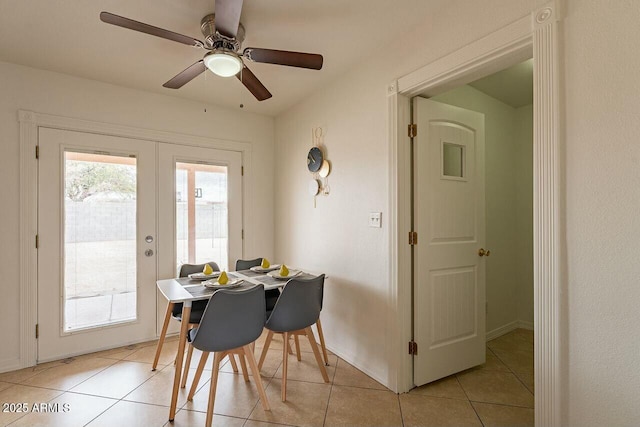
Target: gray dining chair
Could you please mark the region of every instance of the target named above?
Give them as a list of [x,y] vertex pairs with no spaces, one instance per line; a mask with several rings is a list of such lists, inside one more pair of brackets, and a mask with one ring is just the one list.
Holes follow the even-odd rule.
[[214,361],[212,369],[206,420],[206,426],[211,427],[215,401],[219,368],[222,360],[225,356],[239,355],[242,361],[246,357],[252,372],[264,410],[270,410],[270,408],[253,351],[252,343],[261,335],[265,321],[265,308],[264,289],[263,285],[257,285],[245,290],[217,290],[211,297],[198,327],[190,330],[188,336],[191,346],[203,351],[187,400],[192,400],[195,393],[209,353],[214,351]]
[[[236,261],[236,265],[235,270],[240,271],[247,270],[253,267],[260,266],[263,258],[257,258],[250,260],[243,260],[239,259]],[[280,292],[276,289],[265,290],[266,308],[267,312],[272,311],[275,304],[280,294]]]
[[[265,290],[266,308],[268,317],[273,309],[280,295],[280,291],[277,289]],[[328,353],[326,347],[320,317],[315,325],[318,331],[318,336],[324,360],[326,366],[329,366],[328,357]],[[236,260],[236,271],[247,270],[255,266],[261,265],[263,257],[250,260]],[[297,360],[301,361],[301,354],[298,338],[297,334],[294,338]]]
[[281,400],[286,402],[286,390],[288,359],[288,344],[291,336],[306,336],[308,339],[324,381],[328,383],[329,379],[318,348],[311,326],[318,321],[322,305],[323,289],[325,276],[323,275],[308,279],[295,278],[290,280],[284,287],[278,300],[265,325],[268,332],[258,365],[258,369],[262,367],[274,333],[279,333],[283,335],[283,358]]
[[[183,303],[169,303],[166,312],[162,328],[157,346],[156,353],[152,367],[153,372],[156,370],[159,359],[166,335],[170,319],[172,318],[180,322],[182,321],[182,315]],[[187,277],[191,274],[202,272],[206,264],[209,264],[214,271],[220,271],[218,263],[211,261],[203,264],[183,264],[180,269],[178,277],[182,278]],[[193,301],[189,321],[189,326],[192,327],[197,325],[200,321],[207,304],[208,300]],[[192,356],[192,347],[189,347],[181,386],[185,388],[186,379]],[[238,372],[236,361],[232,359],[232,366],[235,372]]]

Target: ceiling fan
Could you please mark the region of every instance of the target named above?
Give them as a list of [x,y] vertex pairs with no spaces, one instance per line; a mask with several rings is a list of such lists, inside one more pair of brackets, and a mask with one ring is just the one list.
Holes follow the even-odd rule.
[[260,102],[273,96],[246,65],[244,61],[274,64],[318,70],[322,69],[323,61],[322,55],[288,51],[248,47],[238,54],[245,36],[245,30],[240,21],[243,0],[215,0],[215,13],[205,16],[201,21],[201,28],[205,42],[181,34],[106,12],[101,12],[100,18],[103,22],[170,40],[194,47],[208,50],[203,59],[193,64],[162,85],[167,88],[178,89],[208,69],[219,76],[226,77],[236,76]]

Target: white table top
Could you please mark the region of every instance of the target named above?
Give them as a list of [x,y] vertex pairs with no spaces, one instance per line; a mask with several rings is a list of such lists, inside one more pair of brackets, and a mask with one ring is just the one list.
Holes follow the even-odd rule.
[[[181,302],[190,302],[196,300],[208,299],[212,295],[194,296],[185,288],[190,287],[198,287],[202,286],[201,281],[191,280],[187,278],[173,278],[171,279],[163,279],[157,281],[157,286],[159,290],[168,301],[176,303]],[[284,286],[287,282],[287,280],[276,281],[272,280],[268,280],[268,284],[260,280],[263,279],[272,279],[265,274],[261,275],[245,275],[240,272],[230,272],[230,278],[235,276],[249,283],[249,286],[243,285],[240,289],[249,287],[253,284],[262,284],[266,290],[279,288]]]

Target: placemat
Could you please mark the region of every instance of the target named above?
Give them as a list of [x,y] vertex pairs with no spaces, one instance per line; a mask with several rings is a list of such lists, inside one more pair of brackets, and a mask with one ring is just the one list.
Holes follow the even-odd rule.
[[[267,275],[259,278],[258,281],[266,285],[283,285],[292,279],[285,280],[281,279],[277,279]],[[294,278],[309,279],[316,277],[316,276],[305,273],[302,273]]]
[[265,272],[257,272],[250,270],[242,270],[237,272],[247,277],[255,277],[262,276],[266,274]]
[[[185,278],[177,278],[175,279],[179,284],[183,286],[200,284],[204,281],[202,280],[196,280],[190,279],[187,277],[183,277]],[[228,272],[227,274],[230,280],[241,278],[233,273]]]
[[[196,297],[209,297],[218,289],[208,288],[203,285],[198,286],[192,286],[184,288],[193,296]],[[228,290],[244,290],[252,287],[256,285],[244,280],[240,286],[236,286]]]

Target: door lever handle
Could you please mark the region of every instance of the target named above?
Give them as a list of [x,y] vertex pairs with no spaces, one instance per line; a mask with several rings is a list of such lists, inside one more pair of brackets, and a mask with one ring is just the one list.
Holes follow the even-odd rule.
[[478,251],[478,254],[480,257],[487,256],[487,257],[490,256],[491,253],[490,250],[485,250],[484,248],[480,248]]

